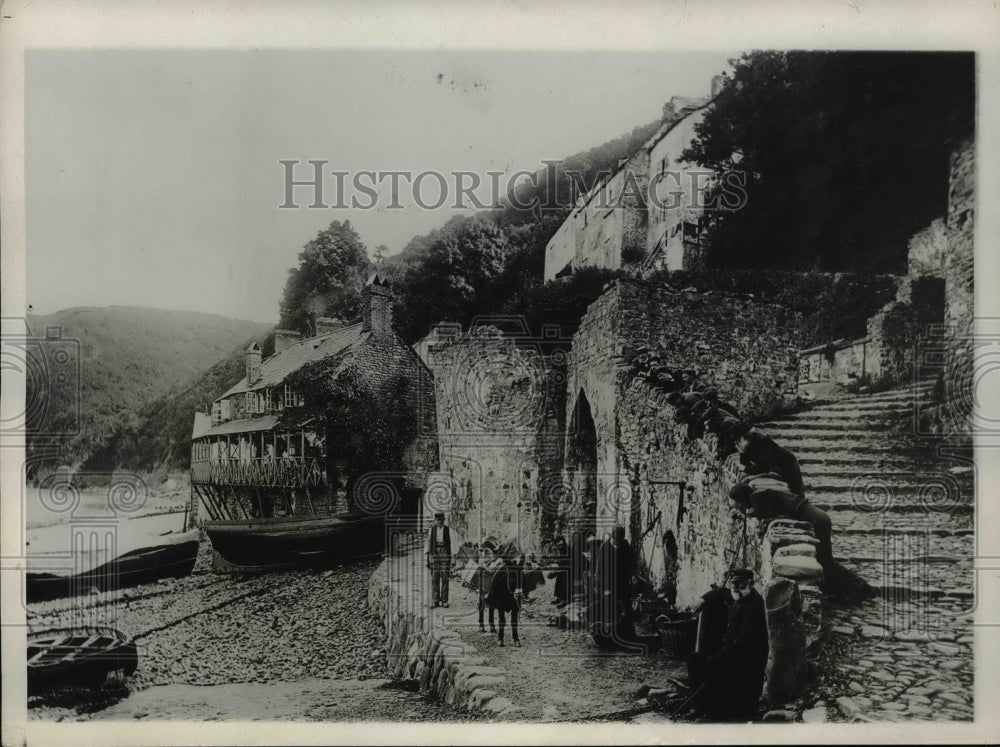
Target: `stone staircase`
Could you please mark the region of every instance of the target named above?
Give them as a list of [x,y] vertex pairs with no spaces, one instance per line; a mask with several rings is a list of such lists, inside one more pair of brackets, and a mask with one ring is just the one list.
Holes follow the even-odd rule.
[[825,708],[830,720],[892,721],[973,719],[973,654],[975,474],[970,445],[945,444],[939,437],[917,435],[914,427],[919,406],[929,403],[932,382],[923,381],[889,391],[815,403],[806,410],[779,416],[756,427],[798,456],[808,499],[829,513],[833,524],[833,548],[836,559],[875,588],[876,597],[856,602],[834,596],[824,600],[824,636],[803,706]]

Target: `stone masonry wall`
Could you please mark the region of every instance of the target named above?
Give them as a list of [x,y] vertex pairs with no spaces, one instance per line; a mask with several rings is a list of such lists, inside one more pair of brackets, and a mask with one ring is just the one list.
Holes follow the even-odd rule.
[[371,576],[368,592],[368,611],[382,622],[386,633],[386,655],[389,672],[393,678],[418,681],[421,692],[461,709],[498,714],[514,708],[513,703],[501,694],[508,673],[502,668],[488,666],[476,649],[463,641],[457,632],[445,625],[442,617],[425,603],[426,574],[423,570],[422,553],[417,551],[407,555],[387,557]]
[[945,388],[945,401],[949,409],[948,430],[964,432],[970,427],[971,405],[973,397],[972,382],[974,359],[973,341],[975,304],[974,299],[974,239],[976,172],[974,139],[970,138],[956,148],[951,160],[948,212],[948,248],[945,265],[946,300],[945,323],[948,329],[948,339],[944,374]]
[[528,555],[540,553],[541,541],[551,522],[546,520],[543,493],[550,480],[549,475],[561,467],[561,375],[539,350],[521,346],[495,329],[434,346],[429,353],[434,371],[440,451],[440,472],[432,479],[441,489],[428,490],[425,511],[445,510],[459,541],[480,542],[491,535],[501,541],[517,539]]
[[[595,523],[600,532],[618,523],[625,526],[655,587],[664,584],[675,573],[678,605],[689,605],[714,582],[720,582],[727,562],[724,551],[732,545],[734,528],[727,497],[730,482],[723,478],[721,461],[700,441],[688,441],[684,427],[674,422],[673,408],[657,400],[643,385],[624,381],[624,357],[640,343],[652,347],[673,367],[697,369],[701,381],[718,389],[720,399],[734,405],[748,419],[773,413],[796,388],[797,366],[794,353],[799,343],[798,317],[779,306],[715,294],[689,294],[642,281],[619,281],[589,308],[575,336],[567,376],[567,471],[564,479],[574,500],[563,508],[562,527],[569,528]],[[592,417],[596,439],[592,445],[594,478],[589,488],[597,506],[580,495],[580,480],[572,463],[580,441],[579,412],[584,401]],[[670,565],[668,530],[677,549],[676,567]],[[680,488],[666,483],[683,481],[688,487],[680,508]],[[748,562],[753,562],[754,549],[749,542]]]
[[409,486],[426,488],[426,473],[437,469],[438,453],[434,383],[432,374],[415,352],[393,333],[370,335],[358,349],[356,363],[379,399],[389,407],[397,408],[404,404],[414,415],[416,436],[406,447],[404,454],[406,482]]

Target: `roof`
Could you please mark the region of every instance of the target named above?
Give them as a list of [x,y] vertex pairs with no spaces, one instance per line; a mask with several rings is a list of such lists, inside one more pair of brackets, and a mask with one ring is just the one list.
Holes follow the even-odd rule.
[[278,415],[271,414],[252,418],[244,418],[228,421],[213,427],[202,433],[193,435],[193,439],[207,436],[213,436],[256,431],[272,430],[278,422]]
[[267,358],[261,365],[261,379],[249,386],[245,376],[217,399],[223,399],[234,394],[278,385],[282,383],[286,377],[306,364],[340,353],[358,344],[368,337],[370,333],[362,331],[362,322],[359,321],[327,333],[295,342],[285,349]]

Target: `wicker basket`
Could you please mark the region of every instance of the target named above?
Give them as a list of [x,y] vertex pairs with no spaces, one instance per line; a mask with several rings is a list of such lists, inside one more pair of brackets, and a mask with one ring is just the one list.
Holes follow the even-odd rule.
[[698,616],[694,614],[673,615],[673,618],[665,621],[661,619],[656,622],[662,643],[662,651],[673,659],[686,659],[694,650],[696,641]]

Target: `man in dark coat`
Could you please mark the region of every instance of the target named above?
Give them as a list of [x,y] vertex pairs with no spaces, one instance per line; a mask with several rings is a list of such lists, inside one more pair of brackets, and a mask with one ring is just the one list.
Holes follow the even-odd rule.
[[636,569],[635,557],[630,544],[627,540],[624,526],[615,526],[610,537],[601,547],[597,554],[596,573],[596,583],[597,595],[595,600],[594,621],[595,638],[599,643],[611,645],[627,645],[636,639],[631,607],[631,582]]
[[725,636],[718,651],[710,655],[700,652],[692,655],[688,661],[689,675],[697,696],[694,703],[696,709],[721,720],[751,720],[757,716],[760,697],[763,687],[769,647],[764,599],[753,587],[753,572],[745,568],[731,571],[728,582],[735,600],[730,608]]
[[770,438],[756,431],[747,422],[736,433],[736,445],[740,455],[740,460],[747,474],[777,473],[791,491],[800,496],[804,495],[803,481],[796,457],[789,451],[781,447]]
[[431,573],[433,607],[441,606],[447,608],[449,604],[448,599],[451,567],[452,563],[452,548],[450,527],[445,524],[445,514],[439,511],[434,514],[435,523],[429,530],[426,543],[427,566]]

